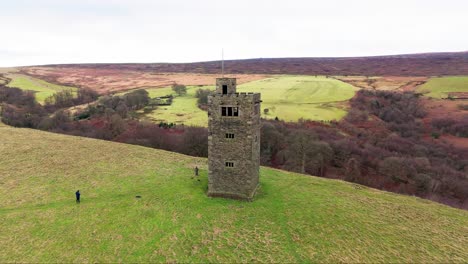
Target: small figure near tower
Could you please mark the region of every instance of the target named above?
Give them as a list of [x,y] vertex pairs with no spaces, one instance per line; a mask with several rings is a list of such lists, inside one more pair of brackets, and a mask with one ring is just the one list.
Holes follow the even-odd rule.
[[81,195],[79,190],[77,190],[75,194],[76,198],[76,203],[80,203],[80,195]]
[[195,177],[197,180],[198,181],[200,181],[199,173],[199,169],[197,165],[194,170],[194,177],[192,175],[192,179]]
[[260,148],[260,108],[261,98],[260,93],[237,93],[236,88],[236,78],[216,78],[216,91],[208,97],[208,117],[209,121],[208,152],[209,165],[208,180],[208,196],[215,197],[221,197],[245,200],[252,200],[258,187],[259,183]]

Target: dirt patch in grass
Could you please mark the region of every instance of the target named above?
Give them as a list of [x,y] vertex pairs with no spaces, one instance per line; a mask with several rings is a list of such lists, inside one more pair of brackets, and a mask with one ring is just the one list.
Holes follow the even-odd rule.
[[378,77],[356,76],[341,76],[339,77],[334,77],[337,79],[350,84],[356,87],[363,89],[379,90],[402,91],[414,91],[419,86],[423,84],[427,81],[427,77],[411,77],[392,76]]

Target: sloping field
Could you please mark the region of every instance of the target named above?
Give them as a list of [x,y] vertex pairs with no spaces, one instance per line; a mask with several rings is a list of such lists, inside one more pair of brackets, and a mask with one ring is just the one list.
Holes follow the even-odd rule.
[[[296,121],[301,118],[315,120],[338,120],[346,115],[346,109],[334,103],[346,101],[354,96],[356,89],[352,86],[343,82],[323,77],[305,76],[279,76],[251,82],[239,85],[238,92],[258,92],[262,93],[262,117],[272,119],[276,117],[283,120],[290,121]],[[198,108],[195,94],[198,89],[208,89],[215,90],[214,86],[189,86],[187,89],[187,95],[180,97],[175,97],[173,104],[170,106],[162,106],[145,117],[155,121],[162,121],[178,123],[182,123],[189,125],[207,126],[207,113]],[[163,95],[174,94],[170,88],[159,88],[157,89],[147,89],[152,97],[165,96]],[[269,108],[268,114],[263,113],[264,108]]]
[[8,74],[7,77],[11,78],[11,82],[7,85],[10,87],[14,87],[19,88],[23,90],[29,90],[34,92],[36,99],[39,103],[44,103],[45,99],[58,92],[63,90],[70,89],[76,92],[76,88],[72,87],[53,84],[40,79],[34,78],[33,77],[21,74]]
[[458,76],[454,77],[448,77],[432,78],[427,82],[423,85],[418,88],[417,91],[424,94],[429,97],[441,99],[449,97],[449,93],[468,92],[468,76]]
[[[142,147],[16,128],[0,126],[0,218],[0,262],[260,262],[468,262],[468,212],[417,198],[388,193],[340,181],[324,179],[265,168],[261,168],[261,189],[253,203],[206,197],[207,181],[207,160]],[[201,167],[201,182],[190,179],[195,165]],[[82,194],[82,204],[75,204],[74,193],[78,188]]]
[[[350,85],[330,78],[309,76],[281,76],[247,83],[239,86],[239,92],[262,92],[262,114],[264,118],[277,118],[288,121],[296,121],[301,118],[315,120],[338,120],[346,115],[346,110],[334,104],[334,103],[346,101],[353,97],[357,89]],[[263,113],[264,108],[270,109],[267,115]]]
[[329,78],[309,76],[281,76],[247,83],[239,86],[239,92],[257,92],[262,93],[262,100],[269,103],[278,103],[311,104],[344,101],[349,99],[354,96],[355,90],[351,85]]

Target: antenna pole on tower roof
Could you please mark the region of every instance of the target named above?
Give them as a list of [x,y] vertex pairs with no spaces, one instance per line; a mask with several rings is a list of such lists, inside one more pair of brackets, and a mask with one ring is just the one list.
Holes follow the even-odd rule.
[[222,64],[221,62],[222,66],[221,64],[222,68],[222,77],[224,77],[224,50],[222,47]]

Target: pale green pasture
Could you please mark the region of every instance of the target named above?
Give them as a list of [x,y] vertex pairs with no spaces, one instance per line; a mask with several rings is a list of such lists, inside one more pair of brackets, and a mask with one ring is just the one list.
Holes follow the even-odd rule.
[[[350,85],[334,79],[322,77],[308,76],[278,76],[275,77],[243,84],[238,86],[238,92],[260,92],[262,95],[262,117],[272,119],[276,117],[282,120],[289,121],[297,121],[302,118],[304,119],[328,121],[329,120],[339,120],[346,115],[347,111],[335,103],[346,101],[353,97],[357,89]],[[188,94],[180,97],[176,96],[171,106],[162,106],[144,117],[156,122],[163,121],[189,125],[207,126],[207,113],[198,108],[195,96],[196,91],[201,88],[214,90],[214,86],[188,86]],[[146,89],[152,98],[171,94],[175,93],[168,87],[166,88],[150,88]],[[268,115],[263,112],[265,108],[269,109]]]
[[159,106],[157,109],[150,113],[145,115],[144,118],[156,122],[162,122],[160,121],[197,126],[207,126],[208,121],[207,112],[198,108],[197,101],[195,94],[198,89],[214,89],[214,86],[206,86],[202,87],[196,86],[187,86],[187,95],[179,96],[174,93],[170,87],[164,88],[151,88],[145,89],[148,91],[151,98],[165,96],[171,94],[175,96],[172,105],[168,106]]
[[[239,86],[238,92],[258,92],[262,94],[262,117],[267,118],[273,118],[277,117],[282,120],[289,121],[296,121],[300,119],[321,120],[325,121],[334,120],[339,120],[347,114],[346,110],[333,103],[347,101],[353,97],[357,89],[346,83],[331,78],[310,76],[280,76],[275,77],[251,82]],[[270,109],[267,115],[263,113],[264,108]]]
[[[320,121],[340,120],[342,118],[347,114],[347,111],[341,108],[335,106],[332,103],[328,104],[295,104],[291,103],[289,104],[285,103],[281,104],[270,103],[264,102],[262,105],[262,117],[268,119],[273,119],[277,117],[281,120],[295,122],[302,118],[311,120]],[[266,107],[270,111],[266,114],[263,112]]]
[[291,104],[311,104],[337,102],[347,100],[354,96],[356,89],[351,85],[331,78],[310,76],[280,76],[271,78],[255,81],[240,85],[239,84],[238,92],[257,92],[262,94],[262,100],[267,103]]
[[78,90],[74,87],[65,86],[53,84],[40,79],[25,75],[21,74],[9,74],[6,76],[12,79],[8,86],[13,87],[19,88],[25,90],[33,91],[35,95],[36,99],[39,103],[44,103],[45,99],[49,97],[58,92],[69,89],[74,91]]
[[468,76],[456,76],[452,77],[444,77],[432,78],[427,82],[419,87],[417,91],[425,94],[426,96],[439,99],[448,97],[448,93],[455,92],[468,92]]

